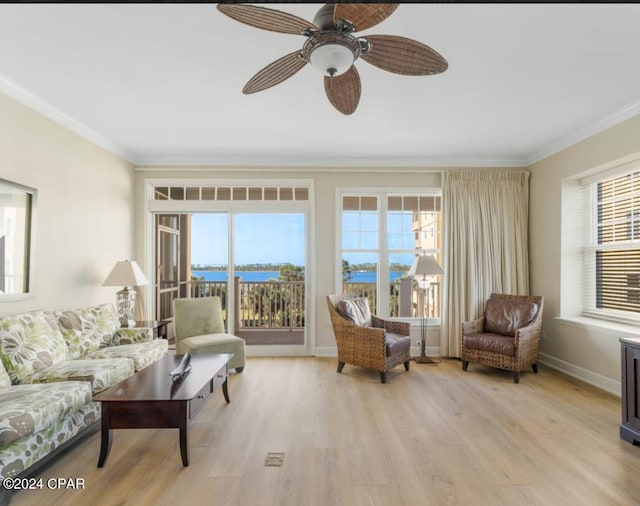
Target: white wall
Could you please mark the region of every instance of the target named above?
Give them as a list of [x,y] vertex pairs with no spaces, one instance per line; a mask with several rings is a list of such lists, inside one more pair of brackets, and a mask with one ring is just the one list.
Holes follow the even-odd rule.
[[594,325],[578,321],[563,320],[558,317],[575,317],[579,315],[580,302],[579,277],[567,256],[574,254],[571,250],[579,204],[571,199],[570,188],[576,184],[575,179],[579,176],[610,165],[617,160],[627,159],[640,151],[640,115],[604,131],[534,164],[531,168],[530,231],[531,292],[545,296],[544,335],[541,349],[542,361],[589,382],[615,393],[620,393],[620,346],[618,338],[628,332],[638,332],[638,329],[620,327],[612,324]]
[[38,308],[54,308],[77,307],[105,302],[115,302],[116,287],[103,288],[101,284],[116,261],[131,257],[134,249],[134,178],[132,166],[127,162],[88,141],[31,109],[0,93],[0,178],[38,189],[38,202],[36,211],[35,258],[32,274],[33,296],[27,300],[11,302],[0,300],[0,314],[11,314]]

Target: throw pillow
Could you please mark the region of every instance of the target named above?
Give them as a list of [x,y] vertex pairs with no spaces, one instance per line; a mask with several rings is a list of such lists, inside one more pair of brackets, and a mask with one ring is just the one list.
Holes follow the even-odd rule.
[[339,302],[336,307],[338,311],[343,317],[360,326],[372,326],[372,320],[369,306],[368,299],[363,297],[356,297],[349,299],[345,299]]

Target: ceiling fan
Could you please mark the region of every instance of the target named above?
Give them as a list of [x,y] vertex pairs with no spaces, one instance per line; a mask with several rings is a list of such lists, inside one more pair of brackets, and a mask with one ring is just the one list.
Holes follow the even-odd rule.
[[248,94],[264,90],[280,83],[291,77],[308,63],[323,72],[325,92],[332,105],[340,112],[346,115],[352,114],[357,108],[361,93],[361,83],[359,74],[354,64],[358,58],[386,71],[406,75],[431,75],[443,72],[448,68],[448,63],[441,55],[427,45],[412,39],[393,35],[369,35],[357,37],[353,34],[373,27],[387,18],[396,10],[398,4],[325,4],[315,15],[313,23],[288,13],[268,8],[243,4],[223,4],[218,4],[219,11],[235,20],[257,28],[283,33],[301,35],[307,37],[301,49],[288,54],[269,64],[253,76],[245,85],[242,92]]

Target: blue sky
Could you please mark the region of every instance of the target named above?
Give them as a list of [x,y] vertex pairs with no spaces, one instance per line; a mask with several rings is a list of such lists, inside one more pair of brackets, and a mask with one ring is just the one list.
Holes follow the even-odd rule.
[[[303,214],[235,214],[234,247],[236,265],[255,263],[291,263],[295,265],[304,265],[305,248],[305,218]],[[192,264],[228,264],[228,216],[225,212],[213,214],[192,214]]]

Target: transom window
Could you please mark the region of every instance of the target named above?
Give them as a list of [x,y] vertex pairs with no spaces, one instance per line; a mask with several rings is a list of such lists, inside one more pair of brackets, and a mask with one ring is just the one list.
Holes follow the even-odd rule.
[[177,200],[200,201],[290,201],[309,201],[309,189],[305,187],[279,186],[233,186],[229,185],[213,186],[179,186],[154,186],[154,200]]

